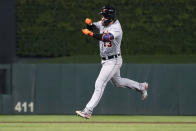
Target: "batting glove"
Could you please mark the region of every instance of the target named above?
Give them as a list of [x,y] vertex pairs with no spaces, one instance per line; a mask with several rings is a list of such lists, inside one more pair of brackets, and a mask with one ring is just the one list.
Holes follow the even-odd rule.
[[92,20],[90,18],[86,18],[85,21],[86,24],[88,25],[92,25]]
[[93,36],[93,32],[92,32],[87,29],[82,29],[82,32],[86,35]]

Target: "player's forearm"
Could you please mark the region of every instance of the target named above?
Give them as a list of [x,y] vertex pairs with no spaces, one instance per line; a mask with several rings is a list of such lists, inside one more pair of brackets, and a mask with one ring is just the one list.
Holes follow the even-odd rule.
[[97,34],[95,33],[94,32],[93,37],[100,41],[102,40],[102,35],[104,34]]
[[100,41],[107,42],[109,42],[114,39],[114,38],[113,34],[109,33],[105,33],[101,34],[94,33],[88,29],[82,29],[82,32],[86,35],[88,35],[95,38]]

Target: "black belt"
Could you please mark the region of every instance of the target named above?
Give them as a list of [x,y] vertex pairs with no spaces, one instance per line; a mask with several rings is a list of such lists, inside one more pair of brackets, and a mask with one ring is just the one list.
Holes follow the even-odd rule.
[[113,55],[106,57],[102,57],[102,60],[107,60],[111,59],[116,58],[121,55],[119,54],[115,55]]

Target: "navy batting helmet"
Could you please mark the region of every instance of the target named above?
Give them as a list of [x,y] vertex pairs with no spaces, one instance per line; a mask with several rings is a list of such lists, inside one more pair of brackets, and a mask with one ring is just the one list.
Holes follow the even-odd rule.
[[103,7],[100,13],[100,14],[106,18],[107,19],[109,20],[105,21],[105,25],[107,25],[112,21],[114,20],[116,15],[116,11],[115,8],[114,8],[109,5],[107,5]]

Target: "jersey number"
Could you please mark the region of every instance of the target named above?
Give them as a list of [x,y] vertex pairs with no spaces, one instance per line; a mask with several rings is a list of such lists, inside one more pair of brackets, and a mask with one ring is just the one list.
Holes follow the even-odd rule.
[[112,46],[112,45],[111,41],[109,42],[104,42],[104,47],[107,47],[105,46],[110,47]]

